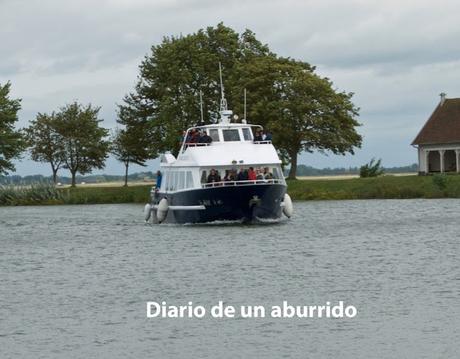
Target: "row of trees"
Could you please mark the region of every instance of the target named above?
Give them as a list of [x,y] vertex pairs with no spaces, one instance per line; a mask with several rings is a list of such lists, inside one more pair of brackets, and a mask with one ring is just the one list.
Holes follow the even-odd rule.
[[35,120],[31,121],[29,127],[19,130],[14,129],[18,119],[17,114],[21,107],[19,99],[11,99],[9,95],[11,85],[8,83],[0,88],[0,174],[5,174],[9,171],[14,171],[13,159],[20,157],[21,153],[28,150],[33,161],[49,163],[52,171],[54,183],[56,183],[58,171],[63,168],[70,170],[72,181],[72,187],[76,185],[76,173],[85,174],[89,173],[94,169],[102,169],[110,152],[126,165],[125,178],[125,185],[127,185],[128,167],[130,163],[145,165],[145,160],[149,156],[143,151],[139,151],[136,139],[126,130],[115,130],[109,139],[109,130],[100,126],[102,121],[98,117],[100,108],[90,105],[84,106],[76,102],[64,106],[58,112],[46,113],[38,113]]
[[[102,168],[110,150],[124,164],[127,175],[129,163],[144,165],[146,160],[157,157],[161,152],[170,151],[177,154],[179,147],[178,137],[184,129],[198,124],[200,117],[200,92],[203,96],[203,123],[214,123],[218,116],[220,96],[219,63],[223,64],[225,88],[229,107],[242,117],[243,111],[243,89],[247,90],[248,122],[261,125],[272,130],[274,143],[285,164],[290,164],[289,178],[295,178],[298,153],[317,151],[339,154],[353,153],[355,147],[360,147],[362,138],[356,131],[358,110],[351,101],[353,94],[337,91],[330,80],[315,73],[315,68],[308,63],[278,56],[258,40],[249,29],[240,34],[222,24],[185,36],[164,38],[161,44],[154,46],[141,63],[138,81],[133,91],[126,96],[118,107],[118,122],[122,127],[113,134],[111,141],[107,140],[108,131],[100,126],[98,117],[99,108],[72,103],[51,114],[39,114],[22,136],[12,128],[20,105],[18,100],[11,100],[0,114],[9,134],[4,138],[0,131],[0,153],[7,162],[0,165],[0,171],[12,170],[11,160],[28,145],[33,160],[50,163],[55,179],[59,168],[66,168],[70,170],[75,185],[75,173],[85,174],[96,168]],[[9,141],[17,141],[18,147],[8,145]],[[8,94],[8,84],[1,89]]]

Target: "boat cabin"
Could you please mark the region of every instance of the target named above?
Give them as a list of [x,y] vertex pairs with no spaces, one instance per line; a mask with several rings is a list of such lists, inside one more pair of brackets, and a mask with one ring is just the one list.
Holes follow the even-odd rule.
[[[199,126],[187,129],[177,159],[170,153],[163,155],[161,159],[161,169],[163,176],[160,192],[173,192],[221,186],[240,186],[258,184],[276,183],[285,184],[284,177],[281,168],[281,162],[275,149],[270,140],[260,141],[254,141],[253,131],[264,130],[261,126],[242,123],[221,123],[213,125]],[[210,142],[204,143],[187,141],[195,130],[210,137]],[[257,179],[238,179],[238,173],[248,171],[252,167],[257,174]],[[213,171],[213,181],[209,181],[210,172]]]

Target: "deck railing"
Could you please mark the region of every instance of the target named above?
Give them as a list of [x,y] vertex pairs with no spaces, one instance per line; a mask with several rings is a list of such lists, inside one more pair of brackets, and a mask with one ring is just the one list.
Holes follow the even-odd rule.
[[208,188],[226,186],[240,186],[251,185],[272,184],[284,184],[283,180],[279,179],[260,179],[258,180],[252,180],[230,181],[225,181],[206,183],[202,184],[202,188]]

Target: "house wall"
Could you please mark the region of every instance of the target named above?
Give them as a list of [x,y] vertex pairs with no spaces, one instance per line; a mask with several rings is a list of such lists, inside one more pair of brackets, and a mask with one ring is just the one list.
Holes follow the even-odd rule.
[[460,141],[459,143],[428,145],[419,145],[418,148],[419,170],[420,173],[441,172],[441,155],[440,151],[442,151],[443,161],[442,172],[446,172],[453,171],[460,172]]

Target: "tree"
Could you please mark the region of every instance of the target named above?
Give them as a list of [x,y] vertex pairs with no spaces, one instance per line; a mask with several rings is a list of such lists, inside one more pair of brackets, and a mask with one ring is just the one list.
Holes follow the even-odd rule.
[[15,124],[18,119],[17,113],[21,108],[20,99],[10,99],[9,94],[11,85],[8,81],[4,86],[0,85],[0,174],[6,174],[10,171],[14,171],[15,167],[12,160],[20,157],[21,152],[24,150],[24,144],[23,137],[20,131],[15,130]]
[[62,139],[64,168],[70,169],[72,180],[72,187],[76,186],[76,173],[85,174],[90,173],[94,168],[99,169],[104,168],[106,158],[108,157],[109,145],[109,141],[105,140],[108,135],[108,130],[99,126],[102,121],[98,119],[99,107],[94,107],[90,104],[85,107],[75,101],[74,103],[64,106],[56,115],[56,128]]
[[204,123],[211,123],[218,117],[220,94],[218,63],[222,63],[224,71],[224,83],[229,107],[239,114],[243,114],[243,89],[248,90],[248,119],[251,123],[260,124],[272,131],[274,142],[285,164],[291,163],[290,178],[296,178],[297,157],[300,152],[322,151],[337,154],[353,153],[354,148],[361,145],[362,138],[356,131],[358,110],[351,101],[352,94],[335,90],[331,81],[316,74],[314,67],[305,62],[279,57],[258,41],[249,29],[241,34],[219,23],[215,28],[210,27],[191,35],[165,38],[161,44],[153,47],[150,55],[146,56],[140,67],[139,79],[134,92],[127,95],[119,109],[123,125],[143,128],[143,136],[149,139],[151,156],[156,157],[159,153],[167,151],[178,152],[182,131],[197,124],[200,118],[199,92],[203,93]]
[[64,153],[63,138],[59,131],[57,117],[54,111],[51,115],[38,113],[36,119],[31,122],[30,126],[25,130],[32,161],[49,163],[51,167],[53,176],[53,182],[57,184],[57,172],[64,164]]
[[240,70],[239,78],[243,81],[241,85],[248,89],[250,107],[249,118],[252,122],[259,123],[267,127],[274,133],[273,140],[284,162],[290,164],[289,178],[296,179],[297,157],[300,152],[312,152],[316,150],[322,152],[330,152],[337,154],[354,153],[354,147],[360,147],[362,139],[355,129],[359,124],[356,119],[358,115],[358,110],[351,101],[352,93],[339,92],[333,89],[333,84],[329,79],[321,77],[314,73],[314,68],[307,63],[284,58],[266,57],[256,59]]
[[139,137],[135,135],[136,134],[125,129],[116,129],[112,136],[110,151],[118,161],[123,162],[125,166],[125,175],[124,186],[128,187],[128,169],[131,162],[142,166],[146,166],[145,162],[148,158],[148,150],[146,146],[139,146]]
[[204,123],[212,123],[218,116],[220,96],[219,71],[219,61],[224,67],[227,98],[230,103],[242,102],[243,89],[235,89],[233,84],[237,78],[235,73],[238,62],[248,62],[252,57],[266,56],[270,54],[267,46],[261,44],[249,30],[240,35],[222,24],[218,24],[216,28],[210,27],[191,35],[176,37],[166,37],[160,45],[153,46],[149,55],[145,57],[140,66],[139,80],[133,92],[125,96],[123,105],[119,105],[120,123],[128,127],[143,127],[142,136],[148,139],[150,146],[149,150],[151,158],[157,157],[161,152],[170,151],[177,154],[180,144],[178,140],[184,129],[198,124],[200,120],[199,92],[203,94]]

